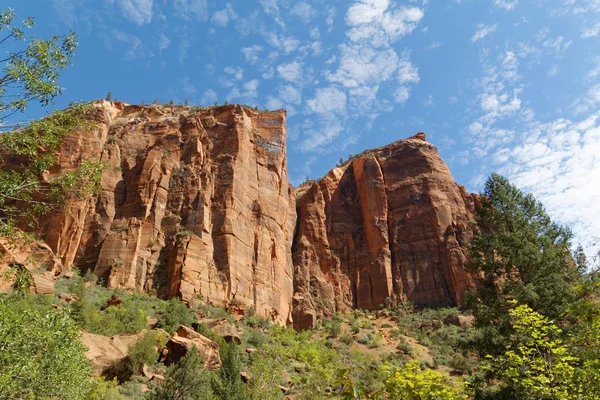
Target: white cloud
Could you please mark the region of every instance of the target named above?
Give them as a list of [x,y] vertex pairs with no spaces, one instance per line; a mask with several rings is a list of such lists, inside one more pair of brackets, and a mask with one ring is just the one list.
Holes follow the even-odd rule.
[[597,37],[600,33],[600,24],[595,24],[595,25],[584,30],[585,31],[581,34],[581,38],[593,38]]
[[[134,35],[118,30],[113,30],[111,38],[113,42],[121,44],[124,49],[123,54],[123,59],[127,61],[142,59],[153,56],[152,53],[147,51],[143,43],[140,38]],[[109,42],[107,44],[109,48],[113,45]]]
[[265,35],[267,42],[274,47],[284,51],[284,53],[288,54],[298,48],[300,44],[300,41],[293,37],[289,36],[288,37],[284,36],[278,36],[275,32],[270,32]]
[[230,75],[236,80],[240,80],[243,78],[244,70],[240,67],[235,68],[231,67],[226,67],[222,70],[228,75]]
[[547,76],[549,77],[553,77],[557,75],[558,74],[560,70],[558,66],[557,65],[553,65],[549,71],[547,72]]
[[600,77],[600,56],[596,57],[595,57],[593,61],[594,65],[592,69],[586,74],[586,80],[589,81],[595,80],[596,78]]
[[248,61],[252,64],[256,63],[259,59],[259,54],[263,49],[261,46],[257,45],[252,45],[252,46],[244,48],[242,48],[242,51],[247,61]]
[[398,80],[400,84],[406,84],[411,83],[415,84],[419,83],[420,79],[418,73],[418,69],[411,63],[410,56],[410,51],[404,50],[402,54],[401,58],[398,62]]
[[272,96],[267,96],[266,107],[266,108],[270,110],[274,110],[283,109],[285,106],[284,102],[280,99]]
[[478,24],[477,29],[475,33],[472,37],[471,39],[472,43],[474,43],[484,38],[490,34],[496,31],[497,27],[497,24],[492,25]]
[[300,104],[302,100],[301,90],[290,85],[284,85],[279,90],[279,98],[288,103],[295,104]]
[[191,78],[188,76],[184,76],[181,80],[182,89],[185,94],[191,96],[196,94],[197,93],[197,89],[193,83],[191,82]]
[[60,17],[67,25],[71,26],[75,24],[78,20],[77,15],[75,8],[75,0],[53,0],[53,6],[54,10],[58,13]]
[[333,86],[323,88],[318,88],[316,91],[315,97],[307,101],[307,106],[311,112],[319,114],[326,114],[331,112],[336,113],[345,114],[346,110],[346,102],[347,98],[345,92]]
[[546,39],[542,44],[546,49],[554,51],[557,55],[567,50],[570,45],[572,44],[572,40],[566,40],[564,36],[559,36],[553,39],[551,38]]
[[204,92],[200,101],[201,104],[207,105],[211,105],[218,101],[218,96],[217,94],[214,90],[210,89]]
[[169,38],[163,33],[161,33],[159,37],[158,45],[159,49],[159,52],[161,52],[165,50],[169,47],[171,42]]
[[280,11],[277,4],[277,0],[259,0],[259,2],[263,7],[264,11],[269,14]]
[[340,46],[340,58],[338,70],[333,74],[326,74],[329,81],[339,83],[346,87],[356,87],[368,83],[376,83],[390,79],[397,70],[399,64],[399,60],[394,50],[390,48],[381,50],[368,46],[364,46],[353,44],[345,44]]
[[303,72],[302,64],[296,61],[288,63],[279,65],[277,68],[278,75],[283,79],[290,82],[297,82],[302,78]]
[[394,94],[395,101],[398,103],[402,103],[409,99],[410,94],[410,90],[407,87],[401,86],[396,89],[396,90]]
[[217,25],[223,27],[227,26],[230,20],[234,20],[237,19],[237,15],[232,6],[228,2],[225,9],[215,12],[212,16],[211,21]]
[[597,183],[600,176],[600,161],[597,157],[600,153],[600,113],[597,112],[578,122],[560,119],[544,123],[535,121],[523,128],[519,135],[519,144],[513,147],[500,147],[496,153],[505,155],[496,159],[503,164],[499,171],[524,190],[533,193],[543,203],[550,214],[561,223],[569,225],[575,233],[575,242],[585,242],[594,236],[600,236],[600,208],[597,203],[600,196],[600,187]]
[[420,8],[402,6],[397,9],[388,10],[390,4],[390,0],[358,0],[357,3],[350,7],[346,16],[346,22],[352,28],[346,33],[350,40],[355,42],[362,41],[367,41],[376,46],[382,46],[395,41],[408,34],[410,34],[425,14]]
[[153,11],[153,0],[117,0],[118,5],[125,18],[129,19],[139,25],[143,25],[152,21]]
[[174,8],[180,18],[187,19],[195,19],[200,21],[204,21],[208,19],[208,9],[206,0],[173,0]]
[[495,5],[500,6],[498,7],[504,8],[508,10],[515,8],[519,1],[520,0],[493,0]]
[[294,6],[290,11],[290,15],[294,16],[300,19],[304,22],[308,24],[317,14],[315,10],[313,9],[311,5],[304,1],[300,1],[294,5]]

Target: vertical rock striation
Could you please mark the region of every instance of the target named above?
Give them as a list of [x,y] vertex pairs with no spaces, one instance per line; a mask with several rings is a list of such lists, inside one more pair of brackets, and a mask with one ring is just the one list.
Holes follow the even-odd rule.
[[142,293],[157,289],[170,297],[178,296],[187,302],[196,297],[220,305],[235,299],[254,307],[258,313],[281,323],[290,323],[293,288],[291,245],[295,223],[294,196],[288,180],[285,150],[285,111],[259,112],[240,106],[228,106],[199,109],[190,107],[140,106],[103,102],[99,106],[94,129],[69,133],[61,147],[56,174],[74,168],[83,159],[100,159],[107,165],[102,177],[102,191],[96,196],[67,203],[63,212],[55,213],[44,220],[42,226],[45,239],[67,268],[74,264],[83,271],[90,270],[105,279],[109,287],[132,288]]
[[391,302],[410,301],[420,305],[439,306],[461,304],[465,292],[475,284],[465,269],[468,255],[466,244],[472,239],[474,198],[456,183],[434,147],[420,134],[362,154],[313,183],[291,190],[287,175],[285,111],[259,112],[237,105],[204,108],[173,106],[138,106],[104,101],[97,104],[86,125],[68,134],[59,149],[56,166],[43,177],[49,179],[76,168],[84,160],[100,160],[106,165],[101,177],[101,192],[87,198],[68,201],[62,209],[42,218],[40,233],[56,257],[54,270],[67,272],[74,265],[84,272],[91,270],[110,286],[180,298],[188,302],[197,297],[220,306],[236,300],[281,324],[292,324],[299,329],[313,326],[317,316],[351,308],[376,309]]
[[350,307],[375,309],[391,301],[411,301],[418,305],[437,306],[448,306],[462,303],[465,292],[475,284],[472,276],[465,270],[468,254],[465,245],[472,238],[474,199],[463,187],[456,184],[434,146],[425,141],[425,135],[421,133],[413,137],[367,152],[341,167],[334,169],[316,183],[300,187],[296,192],[298,221],[293,247],[293,257],[295,277],[294,310],[293,317],[296,328],[312,327],[318,314],[344,310]]

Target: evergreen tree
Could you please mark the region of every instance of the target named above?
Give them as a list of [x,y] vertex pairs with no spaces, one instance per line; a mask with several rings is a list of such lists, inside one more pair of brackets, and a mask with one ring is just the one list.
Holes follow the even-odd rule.
[[481,328],[481,333],[477,346],[482,354],[496,354],[504,349],[506,341],[512,331],[509,319],[509,300],[515,300],[551,319],[560,317],[575,298],[575,292],[572,285],[580,276],[569,250],[571,235],[569,229],[552,222],[541,203],[536,200],[533,195],[524,193],[502,176],[494,174],[487,181],[481,198],[481,204],[477,206],[476,215],[479,231],[471,245],[472,269],[483,276],[480,286],[467,302],[475,311],[477,326]]
[[205,400],[212,399],[210,391],[210,376],[208,371],[204,369],[204,361],[195,348],[194,348],[178,363],[170,366],[166,374],[164,382],[150,393],[148,400]]
[[241,379],[240,370],[240,361],[239,359],[237,345],[232,341],[230,344],[224,343],[220,346],[222,365],[219,375],[214,377],[211,382],[214,395],[221,400],[243,400],[247,399],[246,387]]

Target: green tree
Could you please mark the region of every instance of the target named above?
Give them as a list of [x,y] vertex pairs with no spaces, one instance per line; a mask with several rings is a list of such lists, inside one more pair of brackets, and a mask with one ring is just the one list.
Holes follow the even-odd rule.
[[0,392],[0,399],[43,399],[48,398],[70,400],[78,400],[86,397],[91,390],[91,381],[89,377],[92,368],[84,355],[86,349],[79,339],[79,329],[65,312],[53,309],[48,305],[38,305],[26,298],[11,296],[0,297]]
[[211,384],[213,392],[216,398],[222,400],[243,400],[247,399],[246,387],[241,379],[240,370],[240,363],[237,346],[233,341],[228,344],[223,342],[220,348],[222,366],[218,375],[213,377]]
[[149,400],[208,400],[213,398],[210,389],[210,377],[209,373],[204,367],[204,361],[195,348],[194,348],[178,363],[170,366],[167,371],[164,382],[150,393]]
[[491,361],[487,367],[492,371],[509,390],[513,398],[518,399],[544,400],[551,399],[562,400],[583,398],[580,394],[575,380],[578,358],[572,355],[568,347],[561,338],[562,330],[542,315],[534,311],[528,305],[518,305],[513,301],[514,307],[510,312],[514,333],[511,337],[510,344],[506,346],[504,354],[496,357],[488,356]]
[[59,73],[70,65],[74,52],[77,47],[77,37],[73,32],[60,36],[56,35],[46,40],[29,36],[24,32],[34,27],[34,20],[31,16],[20,24],[15,23],[16,15],[12,8],[0,9],[0,32],[5,35],[0,38],[0,46],[7,46],[12,41],[18,42],[8,47],[9,49],[22,47],[16,51],[8,51],[0,61],[2,68],[0,75],[0,130],[4,130],[2,124],[14,113],[24,111],[30,101],[37,101],[44,105],[48,105],[62,90],[58,83]]
[[471,244],[472,266],[474,271],[484,276],[476,293],[467,301],[476,314],[476,325],[482,330],[477,345],[482,355],[495,354],[504,347],[506,338],[510,337],[512,329],[509,319],[510,306],[508,300],[513,299],[550,318],[559,318],[576,297],[572,284],[578,280],[578,271],[569,250],[571,233],[568,229],[553,222],[539,202],[530,194],[525,194],[503,177],[494,173],[486,182],[484,193],[480,197],[481,203],[475,211],[479,231]]
[[387,375],[385,381],[385,395],[383,398],[408,400],[436,400],[440,399],[449,400],[464,400],[469,398],[469,390],[468,386],[464,381],[456,384],[451,381],[448,376],[440,372],[429,369],[422,370],[419,365],[418,361],[414,360],[409,362],[403,367],[394,366],[389,364],[384,364],[381,368],[383,372]]

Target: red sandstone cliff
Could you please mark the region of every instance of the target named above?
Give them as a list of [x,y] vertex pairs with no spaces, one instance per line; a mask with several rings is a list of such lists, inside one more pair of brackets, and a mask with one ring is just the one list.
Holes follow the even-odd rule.
[[288,181],[285,151],[286,141],[285,111],[257,112],[241,106],[228,106],[200,109],[190,107],[136,106],[119,103],[102,102],[98,107],[97,127],[89,132],[77,131],[68,135],[60,149],[57,173],[75,167],[82,159],[100,159],[106,163],[100,194],[85,200],[69,202],[63,212],[54,213],[43,222],[42,231],[45,240],[61,259],[66,269],[73,264],[83,271],[90,269],[113,287],[131,288],[147,292],[159,287],[164,294],[190,300],[196,296],[217,304],[236,299],[256,308],[257,313],[268,316],[281,323],[290,322],[293,287],[291,245],[295,223],[294,196]]
[[473,284],[472,278],[465,270],[467,255],[465,244],[472,238],[473,210],[473,197],[455,182],[434,146],[426,142],[424,133],[365,153],[340,168],[335,168],[314,184],[300,187],[296,190],[298,220],[293,248],[294,274],[294,325],[299,328],[312,327],[317,315],[354,307],[376,309],[390,301],[408,300],[420,305],[441,306],[461,304],[464,294]]
[[41,221],[41,235],[57,258],[45,275],[51,277],[76,265],[82,271],[90,270],[105,280],[107,285],[191,300],[197,297],[220,305],[236,299],[277,322],[303,328],[313,326],[317,316],[354,307],[376,309],[390,302],[409,300],[417,304],[435,306],[459,304],[473,280],[465,270],[468,255],[465,245],[472,237],[473,197],[455,182],[434,146],[426,142],[423,133],[368,152],[339,168],[334,169],[316,183],[299,187],[294,195],[287,176],[285,111],[258,112],[236,105],[201,109],[177,106],[137,106],[101,101],[92,116],[92,129],[78,129],[67,135],[59,149],[57,166],[47,173],[46,179],[77,167],[82,160],[101,160],[105,163],[100,194],[68,202],[62,211],[54,212]]

